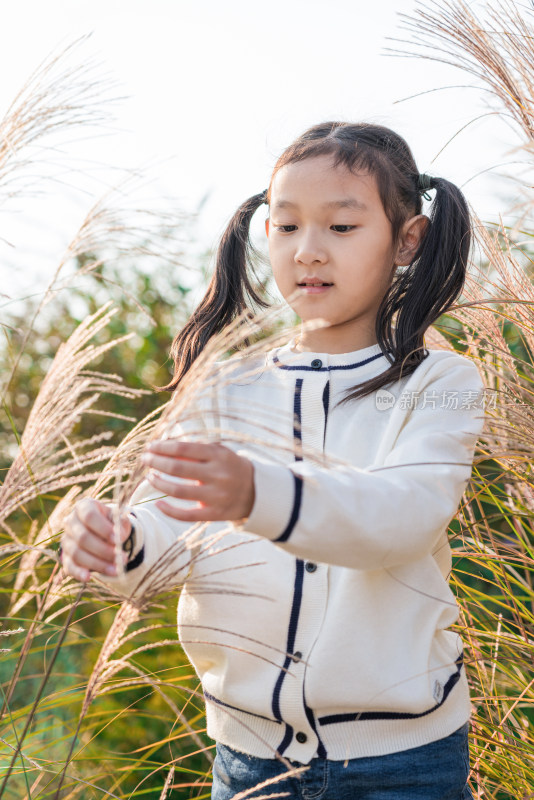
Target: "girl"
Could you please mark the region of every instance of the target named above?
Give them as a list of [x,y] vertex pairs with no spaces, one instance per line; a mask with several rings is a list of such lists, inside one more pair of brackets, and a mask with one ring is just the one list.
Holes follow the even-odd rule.
[[[92,570],[124,590],[131,590],[184,530],[195,522],[209,521],[229,528],[209,558],[174,565],[185,584],[179,600],[179,627],[183,644],[203,683],[209,735],[216,740],[212,798],[225,800],[285,771],[287,762],[307,770],[246,796],[253,797],[274,791],[291,798],[386,800],[459,800],[473,797],[467,785],[470,703],[460,636],[447,628],[458,619],[459,609],[448,583],[452,557],[446,532],[471,474],[475,445],[483,425],[482,381],[474,362],[452,351],[424,349],[424,331],[457,300],[464,283],[470,245],[470,219],[462,192],[447,180],[420,175],[406,142],[391,130],[377,125],[326,122],[306,130],[277,160],[268,189],[248,199],[238,209],[221,238],[214,277],[203,300],[173,344],[176,372],[169,388],[176,388],[209,340],[258,297],[248,272],[249,226],[254,212],[265,202],[270,210],[265,225],[274,280],[302,321],[323,320],[327,324],[302,326],[300,335],[259,359],[253,376],[248,361],[217,394],[218,412],[249,445],[209,441],[209,435],[152,442],[143,458],[152,469],[135,494],[122,533],[129,552],[125,575],[114,577],[111,510],[95,500],[83,499],[70,517],[62,541],[64,569],[83,582]],[[421,195],[436,190],[429,218],[422,214]],[[279,440],[291,435],[294,452],[281,454]],[[330,466],[311,456],[319,451],[332,459]]]

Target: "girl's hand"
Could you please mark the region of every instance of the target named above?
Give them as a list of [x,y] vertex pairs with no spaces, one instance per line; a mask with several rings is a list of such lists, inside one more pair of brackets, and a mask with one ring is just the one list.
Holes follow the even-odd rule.
[[[177,498],[195,501],[200,505],[196,508],[177,508],[162,499],[155,504],[168,516],[188,522],[237,520],[247,517],[251,512],[254,500],[253,466],[251,462],[223,445],[215,443],[185,442],[175,439],[152,441],[143,457],[144,463],[159,472],[150,472],[148,476],[150,483],[164,494]],[[176,483],[157,473],[165,473],[171,476],[186,479],[198,483]]]
[[[76,504],[73,511],[67,518],[64,532],[61,540],[62,566],[65,572],[81,582],[89,581],[90,570],[111,576],[116,576],[112,509],[93,498],[84,498]],[[127,539],[131,530],[131,522],[126,517],[121,520],[121,543]],[[128,555],[124,553],[123,557],[125,563]]]

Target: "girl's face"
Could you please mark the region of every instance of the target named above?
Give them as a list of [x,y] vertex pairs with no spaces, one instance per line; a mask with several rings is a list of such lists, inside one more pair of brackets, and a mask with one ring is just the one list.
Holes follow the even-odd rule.
[[296,299],[291,299],[290,305],[303,321],[321,318],[330,326],[306,332],[299,341],[300,348],[322,352],[347,352],[376,344],[375,321],[378,307],[392,280],[396,264],[410,261],[396,261],[396,249],[393,245],[391,225],[384,211],[374,176],[367,174],[354,174],[342,166],[333,169],[331,156],[319,156],[288,164],[278,170],[271,185],[270,218],[265,222],[273,275],[280,291],[286,301],[297,293]]

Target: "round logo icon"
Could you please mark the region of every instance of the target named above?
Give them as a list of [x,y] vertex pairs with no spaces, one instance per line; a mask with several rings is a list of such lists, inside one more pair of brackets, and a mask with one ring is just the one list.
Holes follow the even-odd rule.
[[389,409],[394,406],[395,400],[395,396],[389,391],[385,389],[378,389],[375,395],[375,400],[376,408],[381,411]]

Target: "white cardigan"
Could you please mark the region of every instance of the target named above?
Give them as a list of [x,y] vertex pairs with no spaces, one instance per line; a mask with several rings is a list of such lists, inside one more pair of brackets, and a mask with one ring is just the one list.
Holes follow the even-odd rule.
[[[183,646],[203,683],[209,736],[242,752],[268,758],[277,753],[305,764],[318,755],[335,760],[385,754],[422,745],[449,735],[470,718],[470,702],[460,635],[447,629],[458,619],[458,606],[447,582],[452,563],[447,528],[457,509],[471,474],[474,449],[484,423],[483,383],[474,362],[451,351],[431,350],[415,372],[375,394],[337,407],[344,390],[384,371],[389,363],[377,344],[347,354],[295,353],[290,343],[263,356],[253,377],[247,359],[205,412],[206,437],[213,438],[213,425],[221,425],[223,442],[253,460],[256,502],[245,524],[211,523],[194,538],[187,524],[164,516],[153,504],[158,492],[145,480],[131,499],[136,520],[136,542],[130,569],[120,578],[102,578],[123,592],[141,591],[158,576],[184,583],[178,606],[179,635]],[[250,440],[236,441],[235,433]]]

